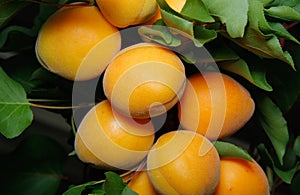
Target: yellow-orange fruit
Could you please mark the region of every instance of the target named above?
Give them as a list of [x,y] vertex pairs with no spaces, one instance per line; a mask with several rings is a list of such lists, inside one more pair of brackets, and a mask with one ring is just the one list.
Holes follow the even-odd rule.
[[141,24],[151,19],[154,15],[158,7],[157,6],[156,0],[144,0],[140,1],[130,0],[96,0],[97,3],[101,11],[107,20],[112,24],[117,27],[121,28],[128,27],[128,26]]
[[267,178],[263,170],[256,161],[251,162],[245,159],[231,158],[221,158],[220,165],[220,180],[215,192],[214,195],[222,195],[226,194],[235,195],[269,195],[269,186]]
[[129,47],[123,50],[114,58],[112,62],[107,68],[104,75],[103,84],[104,91],[107,98],[111,103],[114,108],[125,115],[134,117],[135,118],[148,118],[151,116],[156,116],[164,113],[176,104],[183,92],[186,78],[184,66],[179,57],[175,53],[168,49],[154,44],[146,43],[141,43]]
[[179,104],[179,117],[180,123],[184,129],[194,130],[212,140],[223,138],[233,134],[238,130],[245,125],[248,120],[252,117],[255,107],[254,102],[246,88],[245,88],[234,79],[222,73],[214,72],[207,72],[202,74],[198,73],[192,76],[188,79],[185,91]]
[[138,173],[129,181],[128,185],[130,188],[131,189],[136,192],[140,195],[155,195],[157,194],[154,188],[151,183],[147,174],[147,171],[142,171]]
[[212,194],[217,186],[219,179],[220,158],[212,143],[205,137],[193,131],[181,130],[169,132],[160,136],[155,144],[147,156],[147,169],[149,178],[155,189],[160,194]]
[[104,70],[115,54],[120,50],[121,44],[121,37],[118,29],[109,23],[102,15],[97,7],[93,6],[90,6],[86,5],[67,6],[60,9],[47,19],[40,31],[36,43],[36,55],[41,64],[50,71],[70,80],[86,80],[94,78],[100,75]]
[[154,140],[154,129],[152,124],[147,120],[135,120],[125,117],[114,111],[108,101],[106,100],[99,103],[88,112],[83,119],[78,128],[75,139],[75,150],[77,155],[83,162],[90,163],[99,167],[104,168],[122,169],[127,170],[134,168],[137,165],[144,159],[148,151],[152,147]]

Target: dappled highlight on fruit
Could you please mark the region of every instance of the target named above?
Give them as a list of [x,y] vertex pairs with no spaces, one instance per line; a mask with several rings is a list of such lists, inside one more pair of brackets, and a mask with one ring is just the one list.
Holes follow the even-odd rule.
[[[99,76],[104,70],[113,56],[120,50],[121,41],[121,37],[117,28],[110,24],[102,15],[97,7],[93,6],[66,6],[60,9],[47,19],[39,32],[36,43],[36,55],[41,64],[50,71],[70,80],[88,80]],[[77,72],[80,66],[81,71]]]
[[183,92],[185,85],[185,69],[183,64],[177,55],[170,50],[154,44],[144,43],[134,45],[123,50],[115,57],[105,72],[103,82],[104,91],[106,96],[116,110],[128,116],[135,118],[149,118],[150,116],[157,116],[163,114],[176,104]]
[[[75,145],[75,149],[78,156],[83,162],[90,163],[103,168],[108,168],[130,170],[139,164],[145,157],[152,146],[154,139],[154,129],[150,121],[148,122],[135,120],[119,115],[115,117],[116,112],[113,112],[109,102],[106,100],[98,104],[89,111],[83,119],[76,134]],[[121,117],[122,119],[121,123],[118,122]]]

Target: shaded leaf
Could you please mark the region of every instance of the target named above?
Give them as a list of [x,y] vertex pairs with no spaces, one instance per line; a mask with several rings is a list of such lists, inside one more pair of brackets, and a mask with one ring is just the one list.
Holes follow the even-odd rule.
[[214,19],[209,13],[206,7],[202,1],[196,0],[187,0],[184,5],[180,13],[181,13],[182,16],[192,19],[202,22],[212,22],[216,21]]
[[0,89],[1,93],[0,98],[0,131],[4,136],[8,138],[12,138],[16,137],[22,133],[31,123],[33,119],[33,115],[30,108],[30,104],[26,97],[26,93],[23,87],[18,83],[13,80],[5,73],[0,66]]
[[28,1],[18,0],[5,0],[0,2],[0,28],[1,28],[14,17],[16,13],[17,13],[21,10],[30,3]]
[[98,183],[100,182],[95,181],[91,181],[80,185],[72,186],[70,186],[68,190],[63,193],[63,195],[77,195],[82,194],[82,193],[86,188],[91,187],[97,184]]
[[248,15],[247,17],[248,7],[248,1],[246,0],[203,0],[203,2],[206,6],[210,13],[210,14],[220,18],[221,22],[226,25],[226,29],[230,37],[234,38],[243,37],[244,33],[245,27],[247,23]]
[[214,30],[208,29],[203,26],[199,25],[201,26],[195,26],[194,29],[194,36],[196,43],[197,41],[196,45],[200,46],[217,38],[217,32]]
[[228,142],[218,141],[214,141],[213,143],[215,148],[216,148],[221,158],[222,157],[233,157],[245,159],[251,161],[253,160],[251,156],[249,155],[247,151],[240,147],[234,144]]
[[297,162],[297,164],[295,166],[288,170],[282,170],[278,167],[276,165],[270,154],[267,150],[264,144],[261,144],[257,147],[259,151],[264,162],[269,164],[269,166],[271,166],[276,174],[278,176],[285,182],[289,184],[291,183],[294,176],[299,167],[300,163],[300,162]]
[[298,44],[300,44],[300,42],[286,30],[286,28],[279,22],[268,22],[269,29],[262,32],[266,33],[264,34],[272,33],[276,35],[278,37],[293,41],[294,42]]
[[271,142],[274,148],[278,158],[280,164],[283,164],[283,158],[286,151],[286,147],[288,143],[289,139],[289,135],[288,130],[287,123],[280,110],[273,102],[270,98],[264,95],[258,95],[256,103],[258,111],[258,119],[260,123]]
[[250,68],[246,62],[242,59],[238,59],[240,60],[232,61],[227,61],[220,63],[220,66],[221,68],[239,75],[243,77],[258,87],[267,91],[272,91],[272,87],[267,81],[266,77],[266,73],[264,69],[263,70],[261,66],[252,67],[250,70]]
[[300,136],[298,136],[295,140],[293,148],[295,153],[296,153],[296,155],[300,157]]
[[0,162],[0,167],[1,171],[0,181],[1,193],[6,194],[14,194],[33,195],[31,194],[40,195],[51,195],[56,194],[60,185],[60,182],[63,177],[62,173],[64,158],[65,160],[65,153],[62,147],[55,141],[46,136],[38,135],[30,135],[17,147],[15,151]]

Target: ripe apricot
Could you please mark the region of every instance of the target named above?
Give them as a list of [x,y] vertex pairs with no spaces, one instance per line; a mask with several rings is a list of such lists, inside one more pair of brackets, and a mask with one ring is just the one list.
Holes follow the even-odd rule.
[[157,194],[151,182],[150,181],[148,176],[147,171],[141,171],[135,175],[130,181],[128,184],[128,185],[132,190],[136,192],[140,195],[155,195]]
[[122,28],[128,27],[128,26],[141,24],[151,19],[154,15],[157,9],[157,5],[156,0],[144,0],[140,1],[128,0],[118,1],[120,0],[96,0],[97,3],[101,11],[107,20],[112,24],[117,27]]
[[104,70],[115,54],[120,50],[121,44],[121,37],[118,29],[105,20],[97,7],[88,5],[82,6],[77,5],[75,6],[66,6],[60,9],[47,19],[39,32],[36,44],[36,54],[38,59],[43,66],[49,70],[69,80],[87,80],[99,76]]
[[226,194],[235,195],[267,195],[269,194],[269,186],[267,178],[263,170],[258,163],[253,160],[253,162],[244,159],[232,158],[221,158],[220,163],[220,180],[215,192],[214,191],[214,195],[222,195]]
[[105,95],[115,109],[124,114],[136,118],[148,118],[151,116],[156,116],[164,113],[176,104],[183,92],[185,85],[185,69],[183,64],[179,57],[175,53],[168,49],[154,44],[146,43],[141,43],[129,47],[123,50],[114,58],[112,62],[107,68],[104,74],[103,83],[103,87]]
[[147,169],[149,178],[155,189],[160,194],[210,194],[214,192],[219,180],[219,169],[220,162],[218,153],[211,142],[203,136],[193,131],[181,130],[177,130],[166,133],[159,137],[157,141],[149,152],[147,159]]
[[152,147],[154,140],[154,129],[151,123],[147,120],[135,120],[123,116],[118,113],[113,111],[108,101],[104,100],[92,108],[84,117],[78,128],[75,139],[75,150],[78,157],[84,162],[93,164],[102,168],[124,169],[124,170],[133,168],[145,158],[149,149]]
[[246,88],[245,88],[234,79],[222,73],[212,72],[206,72],[202,74],[198,73],[188,78],[186,88],[178,106],[179,110],[179,117],[180,123],[184,129],[194,130],[210,139],[220,139],[233,134],[243,126],[252,117],[255,107],[254,102]]

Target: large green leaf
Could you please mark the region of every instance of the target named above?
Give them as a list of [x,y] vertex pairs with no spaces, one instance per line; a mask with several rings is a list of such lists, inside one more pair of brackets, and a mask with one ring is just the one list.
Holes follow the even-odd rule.
[[181,12],[182,15],[191,19],[198,20],[196,21],[203,22],[212,22],[216,21],[214,19],[209,13],[206,7],[202,1],[196,0],[187,0],[182,9]]
[[[266,19],[264,15],[264,8],[262,3],[257,0],[250,0],[249,3],[249,9],[248,13],[249,19],[249,25],[247,25],[245,33],[243,38],[231,39],[233,42],[255,54],[264,58],[279,59],[294,67],[294,63],[292,57],[287,51],[283,51],[280,44],[278,37],[276,35],[272,34],[265,35],[260,29],[266,25],[267,23]],[[225,33],[221,33],[228,38],[231,38]]]
[[262,67],[255,66],[251,66],[251,69],[248,65],[243,59],[238,59],[240,60],[231,61],[227,61],[220,63],[220,66],[221,68],[239,75],[243,77],[258,87],[267,91],[272,91],[272,87],[267,81],[266,77],[266,73],[264,69],[262,69]]
[[61,181],[63,177],[62,173],[64,161],[66,154],[61,146],[55,141],[46,136],[38,135],[29,135],[16,149],[16,150],[6,156],[0,162],[0,186],[2,194],[6,194],[15,195],[19,194],[26,195],[52,195],[57,193]]
[[233,38],[239,38],[243,37],[245,28],[246,24],[247,26],[248,16],[247,17],[248,9],[248,1],[246,0],[203,0],[203,2],[206,6],[210,13],[210,14],[220,18],[221,22],[225,24],[226,25],[226,29],[229,35]]
[[288,130],[287,123],[280,110],[273,102],[270,98],[265,95],[259,95],[258,94],[256,103],[258,111],[258,119],[265,132],[269,138],[274,148],[280,163],[281,165],[283,162],[283,158],[285,154],[287,145],[289,140],[289,135]]
[[24,88],[18,83],[13,80],[5,73],[0,66],[0,93],[1,91],[0,100],[0,131],[4,136],[8,138],[12,138],[16,137],[22,133],[31,123],[33,119],[33,115],[30,108],[30,104],[26,98],[26,94]]

